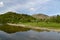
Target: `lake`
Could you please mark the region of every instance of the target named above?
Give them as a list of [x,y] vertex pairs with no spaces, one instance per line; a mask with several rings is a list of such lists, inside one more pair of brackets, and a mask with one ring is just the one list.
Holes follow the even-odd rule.
[[[60,40],[60,33],[59,32],[47,31],[37,30],[33,29],[23,28],[24,29],[29,29],[27,30],[22,30],[9,33],[4,30],[0,30],[0,40]],[[6,27],[6,26],[5,25],[5,27]],[[21,28],[20,27],[20,29],[21,29]]]

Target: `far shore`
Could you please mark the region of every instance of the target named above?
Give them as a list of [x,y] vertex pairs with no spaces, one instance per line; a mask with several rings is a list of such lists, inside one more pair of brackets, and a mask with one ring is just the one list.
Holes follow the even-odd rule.
[[22,24],[18,24],[6,23],[9,25],[14,26],[18,26],[30,28],[35,29],[45,30],[57,32],[60,32],[60,29],[56,29],[50,28],[39,27],[29,26]]

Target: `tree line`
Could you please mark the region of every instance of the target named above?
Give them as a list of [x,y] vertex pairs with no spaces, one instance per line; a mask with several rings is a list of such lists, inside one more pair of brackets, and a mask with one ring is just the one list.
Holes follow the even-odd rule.
[[8,12],[4,14],[1,14],[0,17],[0,23],[5,23],[3,24],[8,23],[20,23],[33,22],[48,22],[46,23],[53,22],[60,23],[60,15],[54,16],[49,18],[43,19],[39,19],[35,18],[30,15],[24,14],[19,14],[15,12]]

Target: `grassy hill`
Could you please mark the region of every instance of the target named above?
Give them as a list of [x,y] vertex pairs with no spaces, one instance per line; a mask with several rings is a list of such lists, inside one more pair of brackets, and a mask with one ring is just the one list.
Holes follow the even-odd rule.
[[53,16],[49,16],[44,14],[36,14],[32,15],[22,14],[14,12],[6,12],[8,13],[1,14],[0,17],[0,24],[3,23],[1,24],[11,23],[15,23],[13,24],[18,23],[18,24],[21,23],[28,26],[31,26],[34,27],[32,26],[36,27],[40,27],[53,28],[59,28],[60,30],[60,15]]
[[15,12],[8,12],[6,13],[5,13],[1,15],[0,16],[0,23],[15,23],[28,22],[32,22],[33,20],[37,20],[35,18],[29,15],[25,14],[19,14]]
[[7,12],[5,13],[0,15],[0,23],[20,23],[33,22],[55,22],[60,23],[60,15],[54,16],[50,16],[43,14],[36,14],[32,15],[22,14],[14,12]]
[[45,19],[49,17],[48,15],[42,14],[38,13],[40,14],[33,14],[32,16],[37,19]]

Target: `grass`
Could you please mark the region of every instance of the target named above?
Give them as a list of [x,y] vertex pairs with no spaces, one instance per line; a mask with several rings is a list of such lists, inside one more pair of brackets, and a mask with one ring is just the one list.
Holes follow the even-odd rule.
[[40,27],[44,27],[51,28],[60,29],[60,23],[56,23],[50,22],[51,23],[41,22],[36,23],[38,22],[30,22],[28,23],[22,23],[28,26],[33,26],[38,27],[36,26]]
[[[29,22],[27,23],[21,23],[23,24],[29,27],[29,26],[36,27],[48,28],[59,29],[60,29],[60,23],[55,23],[49,22],[51,23],[41,22],[36,23],[38,22]],[[14,26],[6,25],[2,25],[1,27],[0,25],[0,30],[4,31],[8,33],[13,33],[23,31],[27,31],[31,29],[29,28],[25,28],[18,26]]]

